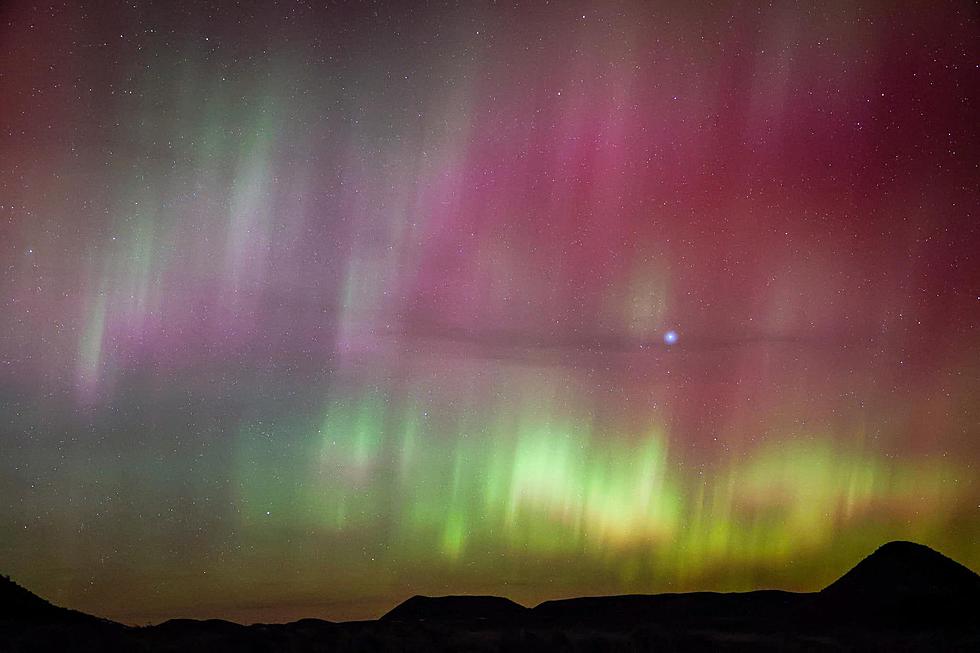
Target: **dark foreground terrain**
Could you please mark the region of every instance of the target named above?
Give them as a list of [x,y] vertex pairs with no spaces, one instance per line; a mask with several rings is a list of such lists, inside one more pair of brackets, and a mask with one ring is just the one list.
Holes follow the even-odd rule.
[[334,623],[311,618],[287,624],[246,626],[224,621],[172,620],[155,626],[131,627],[52,605],[9,580],[0,579],[0,651],[361,651],[838,651],[980,651],[980,575],[920,544],[894,542],[884,545],[827,588],[814,594],[773,591],[612,596],[549,601],[530,609],[502,597],[412,597],[376,621]]

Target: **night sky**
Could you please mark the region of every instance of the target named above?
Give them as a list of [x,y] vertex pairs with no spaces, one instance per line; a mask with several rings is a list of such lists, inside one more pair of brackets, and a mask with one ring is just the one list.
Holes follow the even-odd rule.
[[690,3],[327,3],[323,8],[285,2],[36,3],[7,0],[0,9],[0,571],[62,605],[136,624],[183,616],[268,621],[375,617],[411,594],[489,593],[528,603],[571,595],[695,590],[819,589],[887,539],[913,539],[980,569],[980,135],[980,18],[973,2]]

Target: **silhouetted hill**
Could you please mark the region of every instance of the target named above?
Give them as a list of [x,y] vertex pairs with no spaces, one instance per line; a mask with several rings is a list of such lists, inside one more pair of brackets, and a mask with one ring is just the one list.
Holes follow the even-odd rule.
[[4,575],[0,580],[0,652],[13,651],[28,651],[41,653],[47,651],[112,651],[126,649],[121,640],[126,629],[123,625],[76,611],[56,606],[30,592]]
[[57,608],[19,585],[7,576],[0,576],[0,616],[23,618],[35,614],[49,614]]
[[0,576],[0,620],[40,622],[72,622],[83,621],[102,622],[106,621],[80,612],[56,606],[29,591],[19,585],[7,576]]
[[502,597],[465,595],[436,597],[430,597],[417,595],[408,599],[381,617],[381,621],[450,621],[473,620],[493,620],[500,621],[517,619],[524,616],[528,612],[527,608],[513,601]]
[[803,604],[810,600],[811,595],[772,590],[741,593],[717,593],[709,592],[649,595],[627,595],[596,597],[584,597],[543,602],[532,610],[534,617],[558,623],[582,623],[597,627],[618,626],[627,623],[670,625],[686,624],[723,625],[749,621],[784,621],[794,617]]
[[816,610],[826,619],[849,624],[892,624],[905,629],[962,623],[966,620],[975,619],[980,609],[980,577],[970,569],[926,546],[910,542],[897,541],[884,544],[836,581],[820,592]]
[[913,595],[933,598],[943,596],[971,595],[980,599],[980,577],[970,569],[924,545],[903,541],[894,541],[880,547],[837,580],[823,590],[820,594],[837,596],[852,595],[865,599],[876,596]]
[[311,618],[288,624],[246,626],[226,621],[174,619],[155,626],[132,628],[54,606],[6,578],[0,579],[0,651],[174,651],[205,650],[209,653],[228,651],[555,651],[578,650],[625,651],[661,650],[680,651],[957,651],[980,650],[980,622],[975,615],[980,604],[980,581],[973,571],[922,545],[895,541],[881,547],[820,593],[798,593],[770,590],[741,593],[705,593],[587,597],[548,601],[529,609],[505,598],[489,596],[410,597],[377,621],[334,623]]

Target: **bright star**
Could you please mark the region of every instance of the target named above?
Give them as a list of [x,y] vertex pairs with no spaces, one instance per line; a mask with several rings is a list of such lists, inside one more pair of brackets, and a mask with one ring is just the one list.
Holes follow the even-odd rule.
[[675,344],[678,340],[678,334],[675,330],[670,330],[664,334],[663,339],[666,344],[670,345]]

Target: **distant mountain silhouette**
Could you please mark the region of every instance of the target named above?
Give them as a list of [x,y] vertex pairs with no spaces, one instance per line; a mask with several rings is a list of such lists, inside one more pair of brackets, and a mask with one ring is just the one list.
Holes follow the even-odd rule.
[[531,610],[536,618],[558,623],[579,623],[599,626],[614,624],[642,623],[664,625],[694,624],[711,625],[726,625],[763,616],[765,620],[786,620],[794,617],[801,602],[809,599],[809,595],[773,590],[762,590],[742,593],[721,593],[707,592],[651,595],[627,595],[577,598],[547,601]]
[[490,596],[413,596],[377,620],[340,623],[306,619],[294,623],[246,626],[226,621],[174,619],[155,626],[129,627],[53,605],[6,578],[0,576],[0,651],[167,651],[206,650],[210,653],[226,651],[489,651],[642,650],[837,651],[980,651],[980,577],[971,570],[925,546],[909,542],[893,542],[882,546],[821,592],[801,593],[768,590],[740,593],[702,593],[587,597],[548,601],[530,609],[505,598]]
[[18,620],[36,622],[75,622],[86,621],[96,623],[112,623],[84,613],[56,606],[32,593],[6,576],[0,576],[0,620]]
[[471,595],[432,597],[416,595],[405,601],[381,617],[381,621],[419,621],[510,620],[526,616],[527,608],[509,599],[493,596],[481,596]]
[[864,597],[873,596],[913,595],[934,598],[938,596],[980,595],[980,576],[965,566],[924,545],[903,541],[893,541],[880,547],[837,580],[823,590],[820,594],[838,596],[850,595]]
[[825,620],[853,624],[894,624],[899,628],[909,629],[959,623],[967,619],[975,619],[980,609],[980,576],[968,568],[926,546],[912,542],[896,541],[883,545],[836,581],[819,593],[817,608]]

